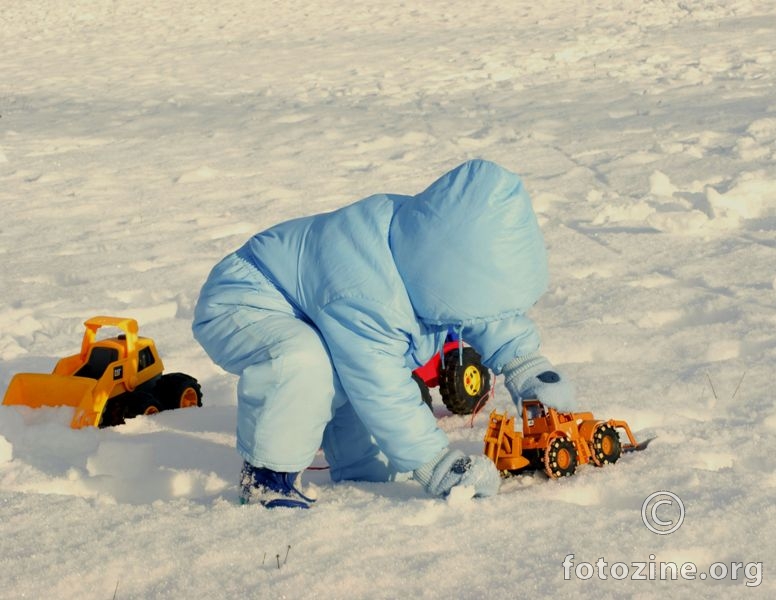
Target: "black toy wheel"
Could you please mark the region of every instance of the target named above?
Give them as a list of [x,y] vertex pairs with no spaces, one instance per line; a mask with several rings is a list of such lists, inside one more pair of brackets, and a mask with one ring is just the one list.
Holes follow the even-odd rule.
[[136,388],[134,391],[125,393],[113,399],[121,399],[125,407],[124,412],[126,419],[133,418],[139,415],[148,414],[154,414],[159,412],[164,409],[160,402],[150,393]]
[[462,360],[459,360],[458,350],[449,351],[445,355],[445,364],[440,373],[439,382],[440,395],[446,407],[454,414],[471,414],[480,402],[491,391],[491,380],[489,370],[482,365],[480,356],[472,347],[463,347]]
[[164,409],[162,405],[152,394],[136,389],[136,390],[118,395],[108,400],[104,409],[100,424],[100,428],[125,424],[126,419],[130,419],[142,414],[154,414],[159,412]]
[[115,397],[108,400],[103,410],[99,425],[100,428],[110,427],[125,424],[126,412],[127,405],[121,397]]
[[414,373],[412,375],[413,381],[414,379],[417,384],[420,390],[421,398],[426,405],[431,409],[432,407],[432,399],[429,387],[426,384],[421,377]]
[[544,469],[544,452],[538,449],[536,450],[524,451],[524,456],[529,460],[529,464],[527,468],[535,471]]
[[592,446],[593,462],[598,466],[615,463],[620,457],[622,453],[621,443],[617,431],[610,425],[604,423],[596,427],[593,437]]
[[139,405],[139,415],[152,415],[157,414],[165,410],[161,402],[157,398],[150,394],[143,394],[144,398]]
[[573,443],[565,437],[557,437],[551,441],[545,451],[544,460],[544,469],[547,475],[552,478],[558,478],[566,476],[570,476],[574,474],[577,466],[577,453]]
[[172,373],[162,375],[155,385],[153,394],[159,401],[164,410],[190,407],[197,406],[202,406],[202,394],[200,385],[194,377],[181,373]]

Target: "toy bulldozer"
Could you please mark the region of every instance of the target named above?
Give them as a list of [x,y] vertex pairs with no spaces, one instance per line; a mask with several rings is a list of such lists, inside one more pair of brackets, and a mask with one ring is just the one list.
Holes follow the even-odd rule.
[[[544,405],[537,400],[523,400],[522,432],[515,431],[515,417],[508,417],[495,411],[490,414],[489,425],[484,438],[484,452],[496,465],[502,475],[508,475],[526,468],[542,469],[552,479],[574,475],[578,465],[590,463],[600,466],[616,462],[624,452],[643,450],[651,440],[638,444],[626,421],[611,420],[605,421],[595,419],[591,412],[573,413],[563,413]],[[621,442],[618,430],[623,430],[628,439],[626,443]]]
[[[98,316],[85,321],[86,328],[79,353],[59,360],[51,374],[25,373],[16,374],[10,382],[3,401],[4,405],[23,405],[35,408],[50,406],[70,406],[76,409],[70,425],[75,429],[87,426],[103,427],[123,424],[126,419],[142,414],[151,414],[170,409],[201,406],[202,395],[199,383],[193,377],[180,373],[163,374],[163,364],[152,339],[138,337],[138,325],[135,319]],[[97,331],[104,326],[120,329],[122,333],[115,337],[97,340]]]

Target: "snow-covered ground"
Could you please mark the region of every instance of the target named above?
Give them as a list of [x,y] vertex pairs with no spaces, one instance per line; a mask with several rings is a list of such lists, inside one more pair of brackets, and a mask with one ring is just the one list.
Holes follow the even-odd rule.
[[[173,0],[0,2],[0,390],[17,371],[50,371],[56,359],[78,349],[83,320],[98,313],[133,317],[160,348],[168,370],[189,372],[203,381],[204,407],[137,419],[110,430],[69,429],[70,410],[0,407],[0,598],[239,598],[775,597],[776,406],[772,384],[776,359],[776,7],[771,0],[600,0],[596,2],[291,0],[283,2]],[[507,480],[500,495],[488,500],[432,500],[415,483],[331,485],[324,470],[310,473],[322,497],[313,511],[270,511],[236,505],[237,456],[234,450],[235,380],[212,365],[190,335],[191,308],[210,266],[255,231],[287,218],[332,209],[374,192],[416,193],[446,170],[471,157],[491,158],[524,175],[550,247],[552,286],[532,314],[541,326],[546,354],[574,378],[582,405],[601,417],[626,418],[640,438],[659,435],[647,452],[627,456],[611,468],[582,467],[574,477],[557,482],[532,474]],[[653,534],[642,522],[642,503],[660,489],[674,492],[686,507],[683,525],[671,535]],[[473,421],[451,415],[438,405],[435,412],[455,447],[480,452],[488,409]],[[695,579],[660,580],[661,562],[696,565]],[[677,520],[677,502],[655,508],[662,520]],[[499,380],[493,408],[510,405]]]

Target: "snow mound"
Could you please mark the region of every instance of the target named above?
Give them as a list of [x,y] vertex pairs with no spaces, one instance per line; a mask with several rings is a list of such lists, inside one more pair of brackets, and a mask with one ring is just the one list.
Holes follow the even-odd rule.
[[713,187],[709,187],[706,194],[715,219],[739,223],[745,219],[755,219],[776,216],[776,179],[769,179],[763,171],[744,173],[733,181],[726,191],[720,192]]

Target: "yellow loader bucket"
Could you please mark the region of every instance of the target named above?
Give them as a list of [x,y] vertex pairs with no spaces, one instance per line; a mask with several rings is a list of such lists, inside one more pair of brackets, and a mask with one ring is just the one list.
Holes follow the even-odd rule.
[[104,400],[99,407],[95,406],[94,390],[98,384],[97,380],[81,377],[64,376],[52,374],[20,373],[13,377],[5,394],[3,405],[22,405],[34,408],[53,406],[71,406],[77,410],[70,426],[77,428],[87,425],[98,426],[104,404]]

